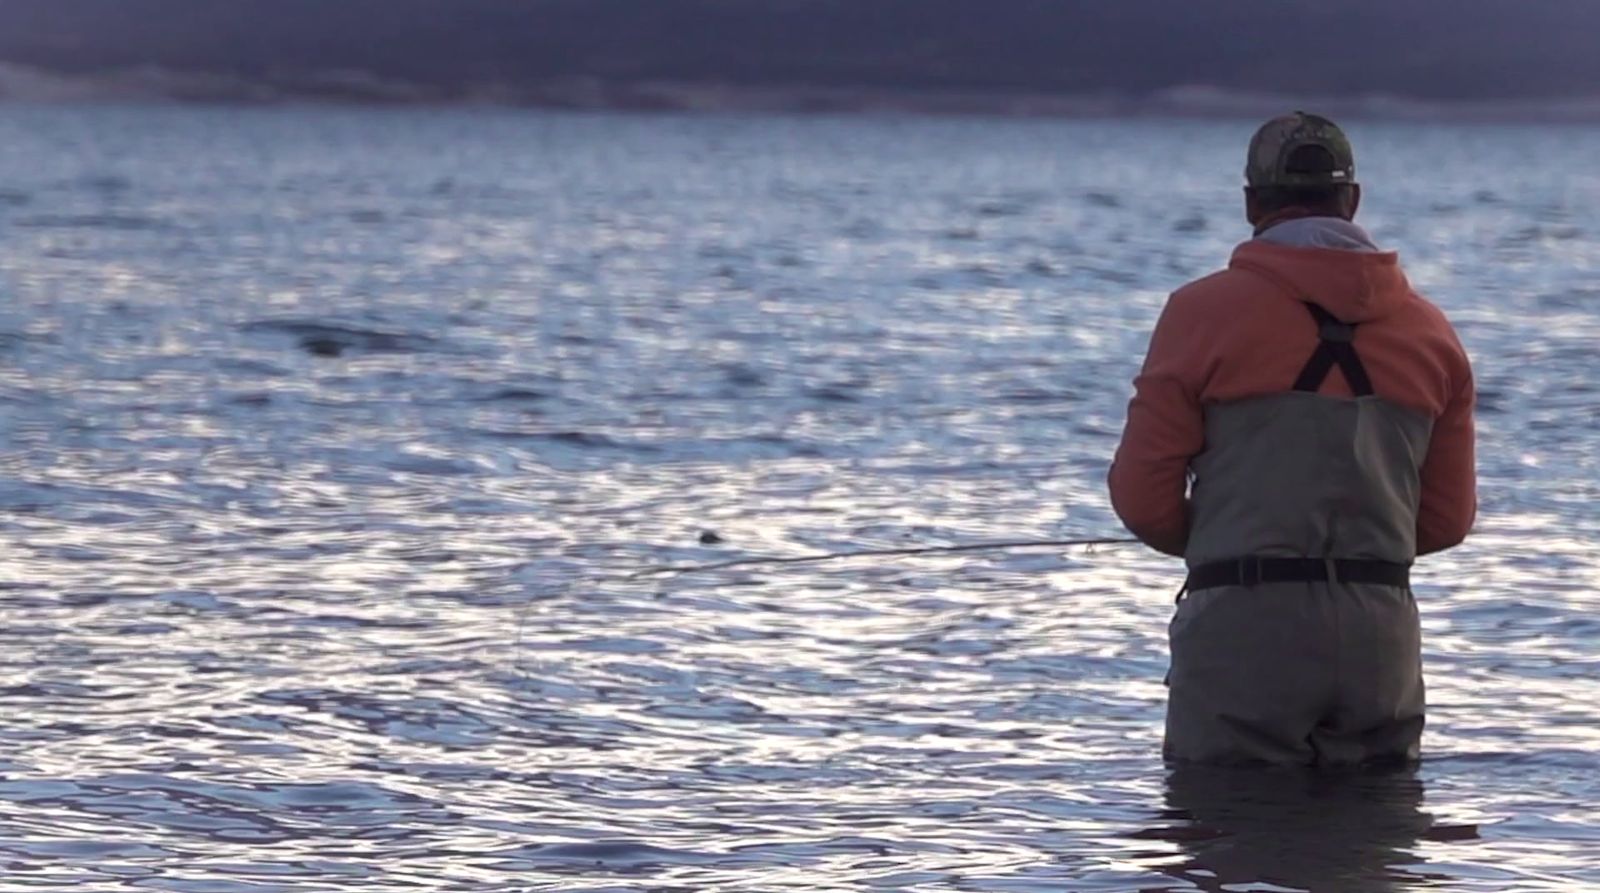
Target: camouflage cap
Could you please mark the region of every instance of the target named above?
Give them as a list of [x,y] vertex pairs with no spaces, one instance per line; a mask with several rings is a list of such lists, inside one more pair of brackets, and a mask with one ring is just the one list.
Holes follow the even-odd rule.
[[[1299,111],[1268,121],[1256,133],[1251,141],[1245,174],[1248,185],[1254,187],[1319,187],[1356,182],[1353,150],[1347,137],[1330,119]],[[1289,159],[1295,150],[1305,146],[1320,146],[1330,153],[1334,162],[1332,171],[1306,172],[1292,172],[1288,170]]]

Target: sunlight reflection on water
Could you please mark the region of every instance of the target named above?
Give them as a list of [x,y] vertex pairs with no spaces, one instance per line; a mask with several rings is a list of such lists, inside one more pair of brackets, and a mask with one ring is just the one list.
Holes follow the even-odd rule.
[[1373,229],[1458,323],[1480,373],[1484,518],[1474,541],[1420,570],[1430,692],[1429,760],[1417,772],[1338,779],[1168,774],[1158,761],[1173,565],[1130,548],[876,560],[630,581],[633,570],[757,554],[1116,534],[1101,484],[1145,337],[1167,289],[1217,266],[1238,236],[1236,168],[1249,124],[557,116],[515,112],[8,108],[0,118],[0,498],[7,556],[0,581],[0,841],[8,888],[130,890],[1217,890],[1567,890],[1595,884],[1597,626],[1596,291],[1600,130],[1356,125]]

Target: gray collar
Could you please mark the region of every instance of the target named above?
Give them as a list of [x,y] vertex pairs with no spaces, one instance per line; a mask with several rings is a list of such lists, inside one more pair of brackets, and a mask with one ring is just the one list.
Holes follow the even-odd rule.
[[1350,221],[1334,217],[1305,217],[1291,220],[1272,226],[1255,238],[1263,241],[1288,247],[1332,249],[1368,253],[1382,253],[1381,249],[1364,228]]

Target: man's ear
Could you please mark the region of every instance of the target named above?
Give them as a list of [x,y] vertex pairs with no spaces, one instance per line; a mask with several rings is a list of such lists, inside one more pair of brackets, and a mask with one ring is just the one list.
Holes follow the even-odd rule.
[[1244,192],[1245,216],[1248,223],[1252,226],[1258,226],[1263,216],[1257,204],[1255,191],[1250,187],[1245,187]]
[[1362,196],[1361,186],[1358,184],[1351,184],[1350,189],[1346,219],[1353,221],[1360,207]]

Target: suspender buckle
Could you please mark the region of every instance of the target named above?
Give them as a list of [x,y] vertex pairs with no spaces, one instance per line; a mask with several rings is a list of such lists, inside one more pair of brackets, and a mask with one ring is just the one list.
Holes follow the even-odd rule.
[[1321,322],[1319,329],[1320,340],[1336,343],[1353,343],[1356,328],[1353,325],[1335,320]]
[[1263,583],[1263,575],[1262,564],[1259,558],[1251,557],[1246,557],[1238,559],[1238,567],[1239,585],[1246,587],[1253,587]]
[[1293,387],[1296,392],[1318,393],[1329,374],[1335,366],[1339,367],[1355,398],[1370,396],[1375,393],[1366,370],[1354,346],[1356,325],[1341,321],[1319,305],[1309,302],[1304,303],[1317,325],[1319,345],[1302,370]]

